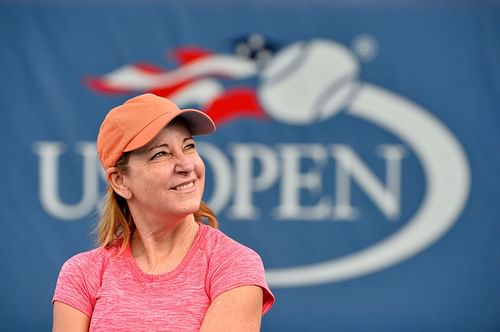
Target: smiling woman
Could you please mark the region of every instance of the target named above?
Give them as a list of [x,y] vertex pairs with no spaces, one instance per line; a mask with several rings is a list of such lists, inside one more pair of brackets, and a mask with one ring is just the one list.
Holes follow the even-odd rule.
[[98,154],[109,184],[102,216],[97,230],[100,247],[74,256],[64,264],[59,275],[54,296],[54,331],[238,331],[256,331],[260,329],[261,316],[268,311],[274,302],[274,298],[265,280],[262,260],[258,254],[228,237],[217,229],[217,220],[208,207],[201,201],[205,182],[205,166],[197,151],[193,135],[211,134],[215,129],[213,122],[204,112],[191,109],[182,110],[169,100],[150,94],[135,97],[111,110],[102,123],[97,140]]

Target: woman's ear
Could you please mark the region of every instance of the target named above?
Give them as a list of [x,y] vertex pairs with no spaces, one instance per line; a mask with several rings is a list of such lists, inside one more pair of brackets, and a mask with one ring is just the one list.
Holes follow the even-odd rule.
[[107,180],[112,187],[116,193],[125,199],[130,199],[133,195],[124,182],[124,178],[122,173],[120,173],[116,167],[111,167],[106,170],[106,172]]

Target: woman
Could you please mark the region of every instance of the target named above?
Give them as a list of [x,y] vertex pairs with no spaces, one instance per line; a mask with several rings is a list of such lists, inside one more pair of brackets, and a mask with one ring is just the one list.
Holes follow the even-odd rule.
[[[215,129],[213,122],[205,113],[194,109],[181,110],[169,100],[150,94],[144,94],[131,99],[109,111],[102,124],[97,139],[98,154],[109,184],[102,216],[97,230],[100,247],[74,256],[65,263],[60,272],[53,300],[54,306],[53,331],[256,331],[260,329],[261,317],[273,304],[274,298],[265,281],[262,261],[255,252],[231,239],[217,229],[217,220],[209,209],[201,200],[204,188],[205,172],[204,164],[197,152],[192,136],[212,133]],[[203,223],[206,219],[210,226]]]

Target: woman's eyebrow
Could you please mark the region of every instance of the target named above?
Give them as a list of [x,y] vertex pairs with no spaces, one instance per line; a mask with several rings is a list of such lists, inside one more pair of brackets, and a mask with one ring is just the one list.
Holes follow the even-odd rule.
[[148,148],[147,148],[146,152],[148,152],[158,148],[167,148],[170,146],[166,143],[161,144],[155,145],[154,145]]
[[[145,152],[148,152],[158,148],[169,148],[169,145],[167,143],[164,143],[160,144],[154,145],[148,148],[146,148]],[[184,138],[183,142],[185,142],[189,140],[193,140],[193,137],[191,136]]]

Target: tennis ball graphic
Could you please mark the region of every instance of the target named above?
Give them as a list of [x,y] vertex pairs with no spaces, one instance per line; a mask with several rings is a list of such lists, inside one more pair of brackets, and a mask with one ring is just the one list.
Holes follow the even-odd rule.
[[340,44],[327,40],[316,39],[308,42],[299,42],[292,44],[276,54],[263,70],[261,74],[262,82],[258,90],[260,101],[270,116],[280,121],[291,124],[307,124],[328,118],[340,111],[357,86],[356,78],[359,68],[357,61],[350,51]]

